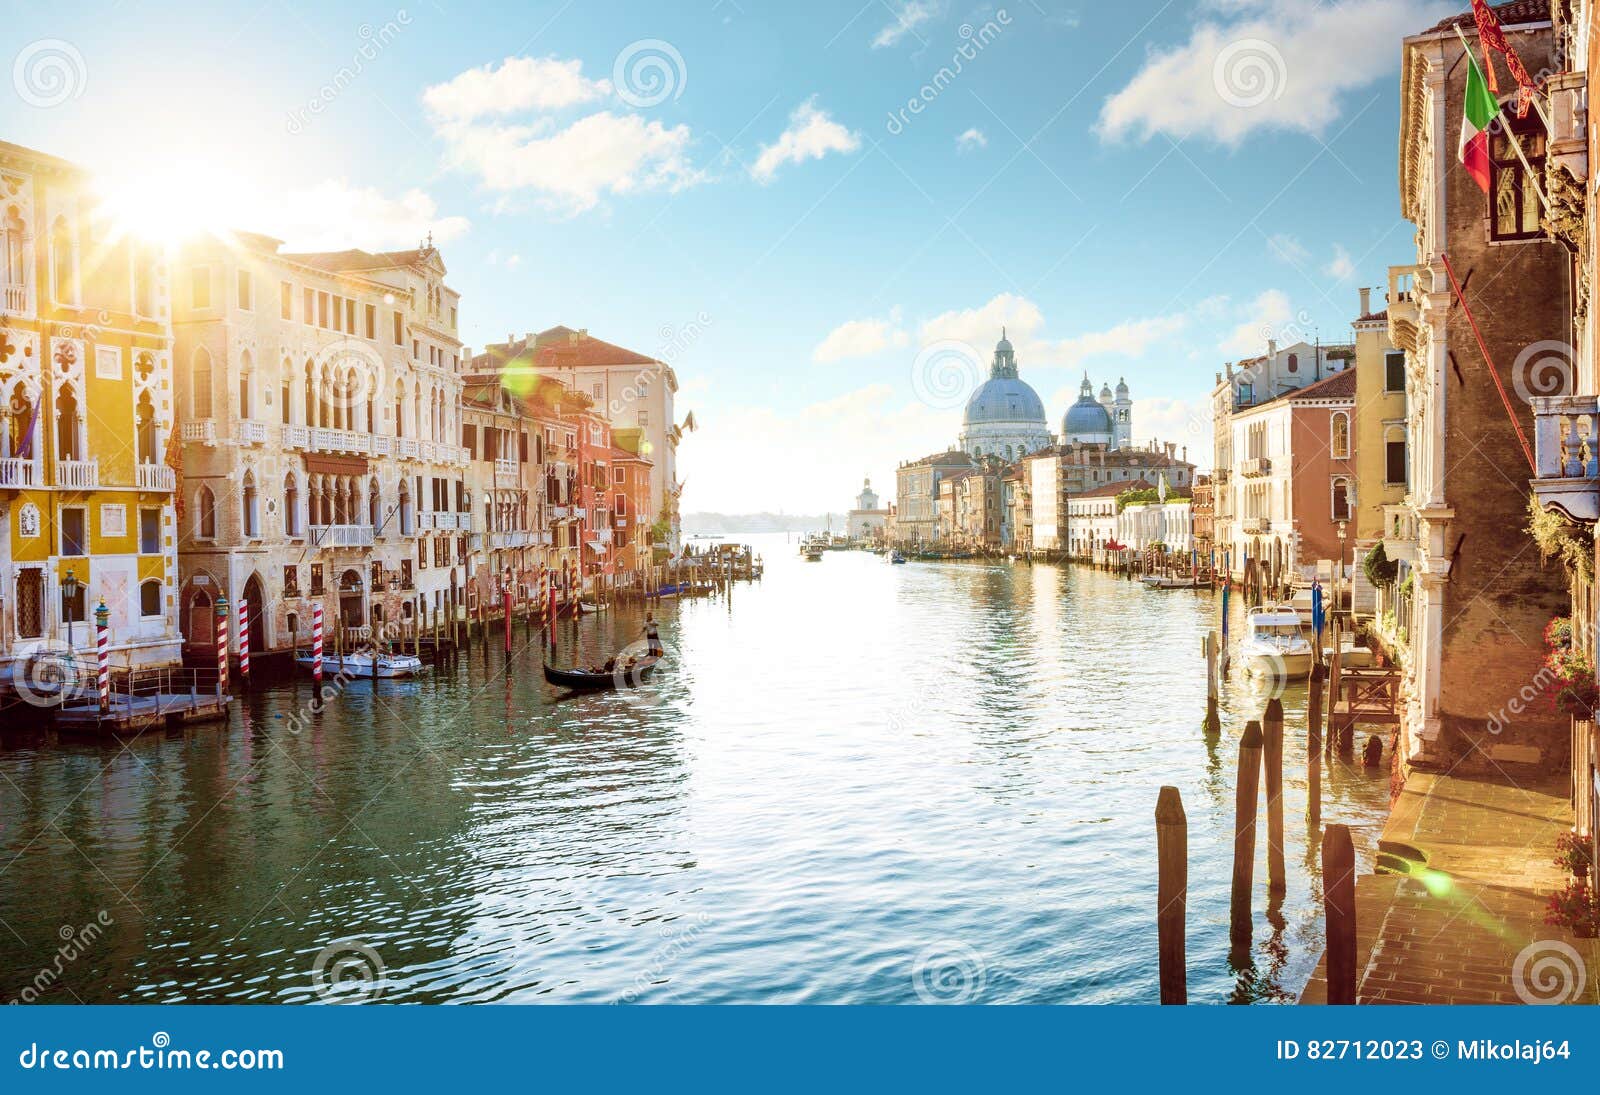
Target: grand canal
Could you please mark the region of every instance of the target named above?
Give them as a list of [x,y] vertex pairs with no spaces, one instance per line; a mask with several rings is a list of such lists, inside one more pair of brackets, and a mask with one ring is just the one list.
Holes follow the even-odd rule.
[[[41,1002],[295,1002],[321,999],[313,969],[334,943],[376,969],[383,1001],[638,1002],[1155,1002],[1154,806],[1161,783],[1180,787],[1190,822],[1190,1001],[1289,1001],[1308,978],[1321,948],[1315,833],[1305,824],[1304,690],[1286,693],[1288,895],[1269,909],[1259,866],[1253,948],[1229,958],[1227,910],[1237,736],[1265,697],[1241,677],[1226,684],[1221,738],[1205,740],[1202,636],[1218,612],[1211,593],[1156,593],[1084,568],[964,563],[889,565],[866,553],[835,553],[808,565],[779,536],[753,538],[769,564],[765,579],[718,598],[664,604],[660,612],[672,666],[636,693],[561,698],[540,679],[535,638],[518,629],[513,671],[483,646],[414,683],[355,683],[297,733],[310,684],[262,683],[237,704],[230,723],[100,747],[9,731],[0,761],[0,1000],[11,1001],[49,969]],[[1363,871],[1387,804],[1387,775],[1337,761],[1324,778],[1324,819],[1352,823]],[[636,636],[642,615],[626,609],[560,626],[557,660],[592,659]],[[101,926],[65,959],[61,941],[89,923]]]

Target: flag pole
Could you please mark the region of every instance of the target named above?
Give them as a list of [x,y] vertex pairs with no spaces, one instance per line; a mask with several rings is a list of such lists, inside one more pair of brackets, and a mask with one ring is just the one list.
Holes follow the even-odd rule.
[[[1500,103],[1496,99],[1496,119],[1502,123],[1504,134],[1514,150],[1532,185],[1546,215],[1551,215],[1551,206],[1538,177],[1533,170],[1518,139],[1512,131]],[[1469,63],[1473,63],[1472,48],[1458,24],[1453,27],[1468,56]],[[1540,117],[1549,132],[1549,122],[1535,98],[1534,104],[1538,109]],[[1485,57],[1486,63],[1492,63]]]

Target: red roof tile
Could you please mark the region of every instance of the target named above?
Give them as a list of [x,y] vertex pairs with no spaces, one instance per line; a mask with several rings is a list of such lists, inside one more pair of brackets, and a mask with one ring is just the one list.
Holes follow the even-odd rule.
[[1292,401],[1324,399],[1354,398],[1357,388],[1355,368],[1347,368],[1330,377],[1286,394],[1283,398]]
[[1127,491],[1153,489],[1154,485],[1141,478],[1136,480],[1108,483],[1076,494],[1070,497],[1087,498],[1093,498],[1111,496],[1118,496]]

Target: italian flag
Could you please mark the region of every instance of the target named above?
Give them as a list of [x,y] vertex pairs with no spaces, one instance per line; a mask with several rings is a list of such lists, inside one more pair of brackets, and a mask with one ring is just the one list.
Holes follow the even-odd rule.
[[1484,75],[1470,49],[1466,54],[1470,66],[1466,87],[1459,150],[1460,161],[1486,195],[1490,189],[1489,124],[1500,114],[1497,98],[1488,89]]

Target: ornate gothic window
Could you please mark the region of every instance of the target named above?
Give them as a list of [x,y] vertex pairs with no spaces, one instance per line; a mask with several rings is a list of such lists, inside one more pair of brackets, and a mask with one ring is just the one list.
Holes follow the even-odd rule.
[[1500,119],[1491,129],[1489,146],[1491,165],[1491,239],[1533,239],[1542,237],[1539,220],[1541,210],[1535,181],[1523,167],[1512,138],[1519,144],[1536,176],[1542,176],[1545,157],[1545,133],[1537,114],[1532,112],[1524,119],[1516,119],[1514,110],[1502,110]]

